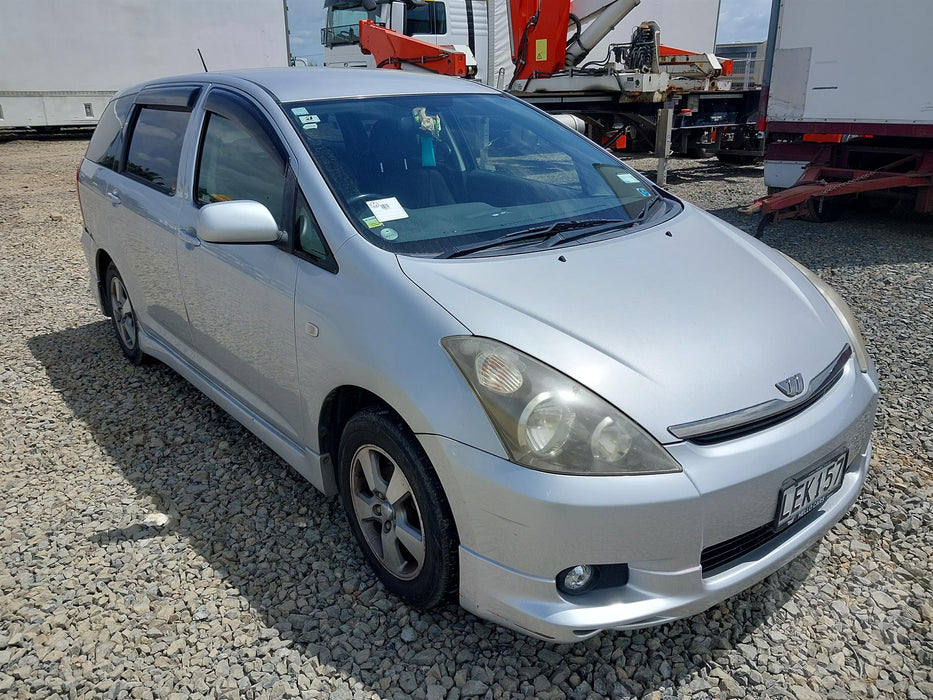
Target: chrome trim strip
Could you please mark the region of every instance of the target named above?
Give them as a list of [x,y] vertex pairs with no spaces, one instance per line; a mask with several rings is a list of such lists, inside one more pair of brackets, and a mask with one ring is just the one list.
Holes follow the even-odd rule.
[[771,422],[783,414],[802,410],[806,404],[816,400],[833,386],[842,374],[845,366],[852,354],[852,348],[847,344],[831,363],[810,380],[806,391],[790,400],[775,399],[729,413],[701,420],[671,426],[667,429],[676,437],[686,440],[710,436],[715,434],[742,429],[763,421]]

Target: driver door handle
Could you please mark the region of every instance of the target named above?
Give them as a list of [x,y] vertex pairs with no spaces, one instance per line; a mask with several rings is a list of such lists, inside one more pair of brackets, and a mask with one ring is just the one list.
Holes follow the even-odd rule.
[[120,195],[115,191],[107,191],[107,196],[110,200],[114,206],[120,205],[122,201]]

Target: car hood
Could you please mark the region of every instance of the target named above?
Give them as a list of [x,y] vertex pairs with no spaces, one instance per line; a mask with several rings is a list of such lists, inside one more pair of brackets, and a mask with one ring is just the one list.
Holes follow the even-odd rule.
[[800,372],[807,381],[833,362],[848,340],[845,332],[819,292],[777,252],[691,205],[682,214],[665,224],[603,241],[522,254],[454,260],[398,258],[405,274],[475,334],[495,338],[539,359],[580,382],[632,417],[663,443],[675,441],[667,427],[715,416],[784,397],[774,384]]

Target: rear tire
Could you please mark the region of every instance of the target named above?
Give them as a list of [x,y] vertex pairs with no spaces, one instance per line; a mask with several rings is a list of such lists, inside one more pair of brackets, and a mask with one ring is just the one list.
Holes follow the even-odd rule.
[[433,468],[416,438],[400,419],[386,408],[369,408],[359,412],[348,421],[340,440],[338,467],[338,488],[349,525],[367,562],[388,590],[415,608],[428,609],[448,600],[458,588],[458,539],[449,505]]
[[115,265],[111,262],[106,270],[104,288],[108,310],[116,337],[123,353],[132,364],[137,366],[145,363],[149,357],[143,353],[139,343],[139,330],[137,316],[121,276]]

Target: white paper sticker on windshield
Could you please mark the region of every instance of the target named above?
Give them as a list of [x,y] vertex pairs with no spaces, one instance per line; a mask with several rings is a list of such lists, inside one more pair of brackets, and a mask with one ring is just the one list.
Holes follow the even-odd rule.
[[365,202],[375,217],[382,222],[386,222],[401,219],[408,218],[408,215],[395,196],[383,199],[372,200]]
[[297,116],[304,115],[308,113],[306,108],[302,107],[294,107],[296,108],[292,108],[292,113]]
[[638,182],[638,179],[634,176],[628,173],[618,173],[617,176],[621,181],[630,184],[634,184]]

